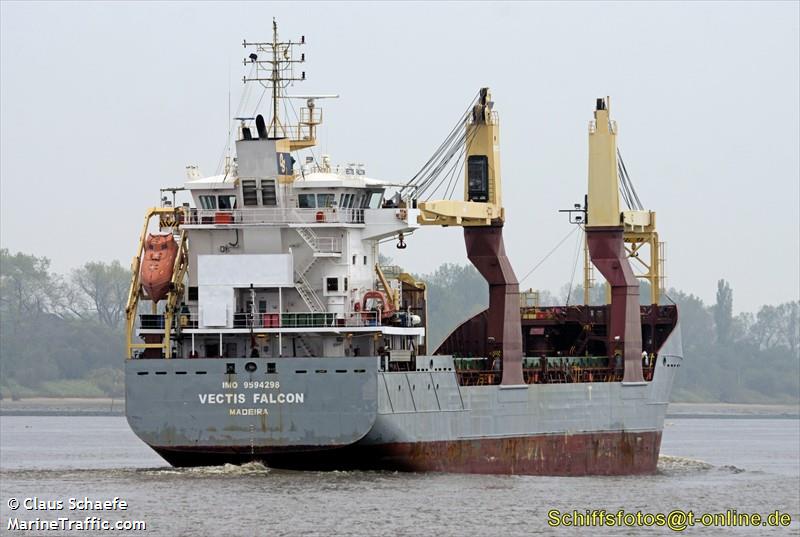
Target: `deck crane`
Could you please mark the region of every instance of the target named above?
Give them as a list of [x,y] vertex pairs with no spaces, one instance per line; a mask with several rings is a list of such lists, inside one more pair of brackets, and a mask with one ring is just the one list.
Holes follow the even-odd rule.
[[[634,257],[638,250],[637,244],[645,243],[648,236],[655,236],[655,252],[651,251],[651,275],[654,271],[657,278],[651,279],[653,303],[657,303],[659,285],[658,270],[660,265],[658,240],[655,231],[655,215],[652,211],[636,210],[620,211],[620,167],[616,139],[618,126],[610,118],[610,98],[598,98],[593,118],[589,128],[589,162],[585,228],[588,253],[592,263],[607,281],[611,290],[610,317],[607,348],[610,356],[621,355],[624,359],[624,382],[643,382],[641,355],[642,349],[642,335],[638,279],[629,262],[629,255]],[[626,243],[633,243],[632,249],[626,249]]]
[[503,236],[504,210],[502,206],[499,143],[499,119],[492,102],[489,88],[481,88],[478,98],[466,118],[464,200],[437,200],[418,203],[419,214],[417,222],[421,225],[463,226],[468,258],[488,282],[490,294],[487,331],[488,346],[490,357],[502,359],[502,385],[524,385],[522,366],[522,345],[519,290],[519,284],[504,248]]

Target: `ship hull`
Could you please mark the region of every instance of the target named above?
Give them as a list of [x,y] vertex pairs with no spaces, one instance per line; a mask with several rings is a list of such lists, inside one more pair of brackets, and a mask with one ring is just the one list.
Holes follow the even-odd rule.
[[194,448],[156,449],[159,454],[175,467],[238,464],[259,461],[270,467],[297,470],[385,470],[394,471],[566,476],[651,474],[656,472],[661,439],[661,431],[631,432],[568,433],[491,439],[459,440],[381,444],[359,444],[342,448],[322,450],[310,448],[285,451],[250,452],[246,449],[237,453],[228,448],[195,450]]
[[[127,415],[133,431],[173,466],[192,466],[261,461],[272,467],[300,469],[375,469],[500,474],[555,475],[629,475],[655,473],[666,410],[674,376],[682,362],[679,326],[661,348],[652,381],[636,383],[604,382],[499,386],[458,386],[455,372],[447,368],[409,372],[381,372],[378,357],[129,360],[126,367]],[[265,379],[279,384],[279,389],[263,388]],[[256,365],[256,371],[246,371],[248,362]]]

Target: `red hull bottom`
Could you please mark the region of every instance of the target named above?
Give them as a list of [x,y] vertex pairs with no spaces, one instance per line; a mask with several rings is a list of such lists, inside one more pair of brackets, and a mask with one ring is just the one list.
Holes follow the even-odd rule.
[[155,448],[158,453],[174,466],[198,466],[259,461],[276,468],[320,470],[347,470],[351,469],[465,473],[566,476],[651,474],[656,472],[661,439],[661,431],[642,432],[613,432],[561,434],[412,443],[374,444],[355,444],[335,449],[294,448],[290,451],[252,452],[235,451],[228,448]]

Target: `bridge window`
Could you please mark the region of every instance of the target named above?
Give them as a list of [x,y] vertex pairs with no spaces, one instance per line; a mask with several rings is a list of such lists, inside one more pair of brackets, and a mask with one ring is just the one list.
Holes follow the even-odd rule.
[[370,192],[368,200],[368,208],[375,209],[380,208],[383,195],[383,191],[379,191],[375,192]]
[[199,197],[202,209],[207,210],[212,210],[216,209],[216,196],[205,195]]
[[317,194],[317,207],[322,208],[328,208],[332,206],[334,201],[334,194]]
[[298,207],[301,208],[312,208],[310,209],[316,208],[316,202],[314,194],[298,194]]
[[232,195],[222,195],[218,197],[219,209],[224,210],[231,210],[236,208],[236,196]]

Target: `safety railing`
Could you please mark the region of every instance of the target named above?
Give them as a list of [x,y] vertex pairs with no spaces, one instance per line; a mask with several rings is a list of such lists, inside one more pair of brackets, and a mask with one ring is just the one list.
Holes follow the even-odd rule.
[[316,251],[322,253],[340,253],[342,250],[342,238],[326,237],[321,237],[317,236],[315,240],[316,247]]
[[181,219],[181,223],[187,225],[240,225],[293,223],[298,224],[351,223],[364,223],[364,209],[322,208],[311,209],[291,208],[276,208],[269,208],[219,210],[189,209],[186,217]]
[[[545,369],[537,368],[523,368],[523,374],[525,384],[554,384],[600,382],[621,382],[623,378],[623,370],[605,367],[558,367]],[[466,386],[499,385],[502,378],[502,371],[493,370],[489,371],[483,370],[458,370],[457,374],[459,385]],[[643,374],[645,381],[651,381],[653,377],[654,366],[643,367]]]
[[[277,313],[234,313],[232,317],[232,325],[224,328],[245,329],[290,328],[323,328],[379,326],[381,322],[380,312],[368,311],[364,312],[326,313],[299,312]],[[175,328],[188,329],[195,329],[202,328],[200,323],[201,315],[193,308],[190,310],[177,313],[173,322]],[[163,330],[166,321],[164,314],[140,314],[139,328],[143,330]]]

